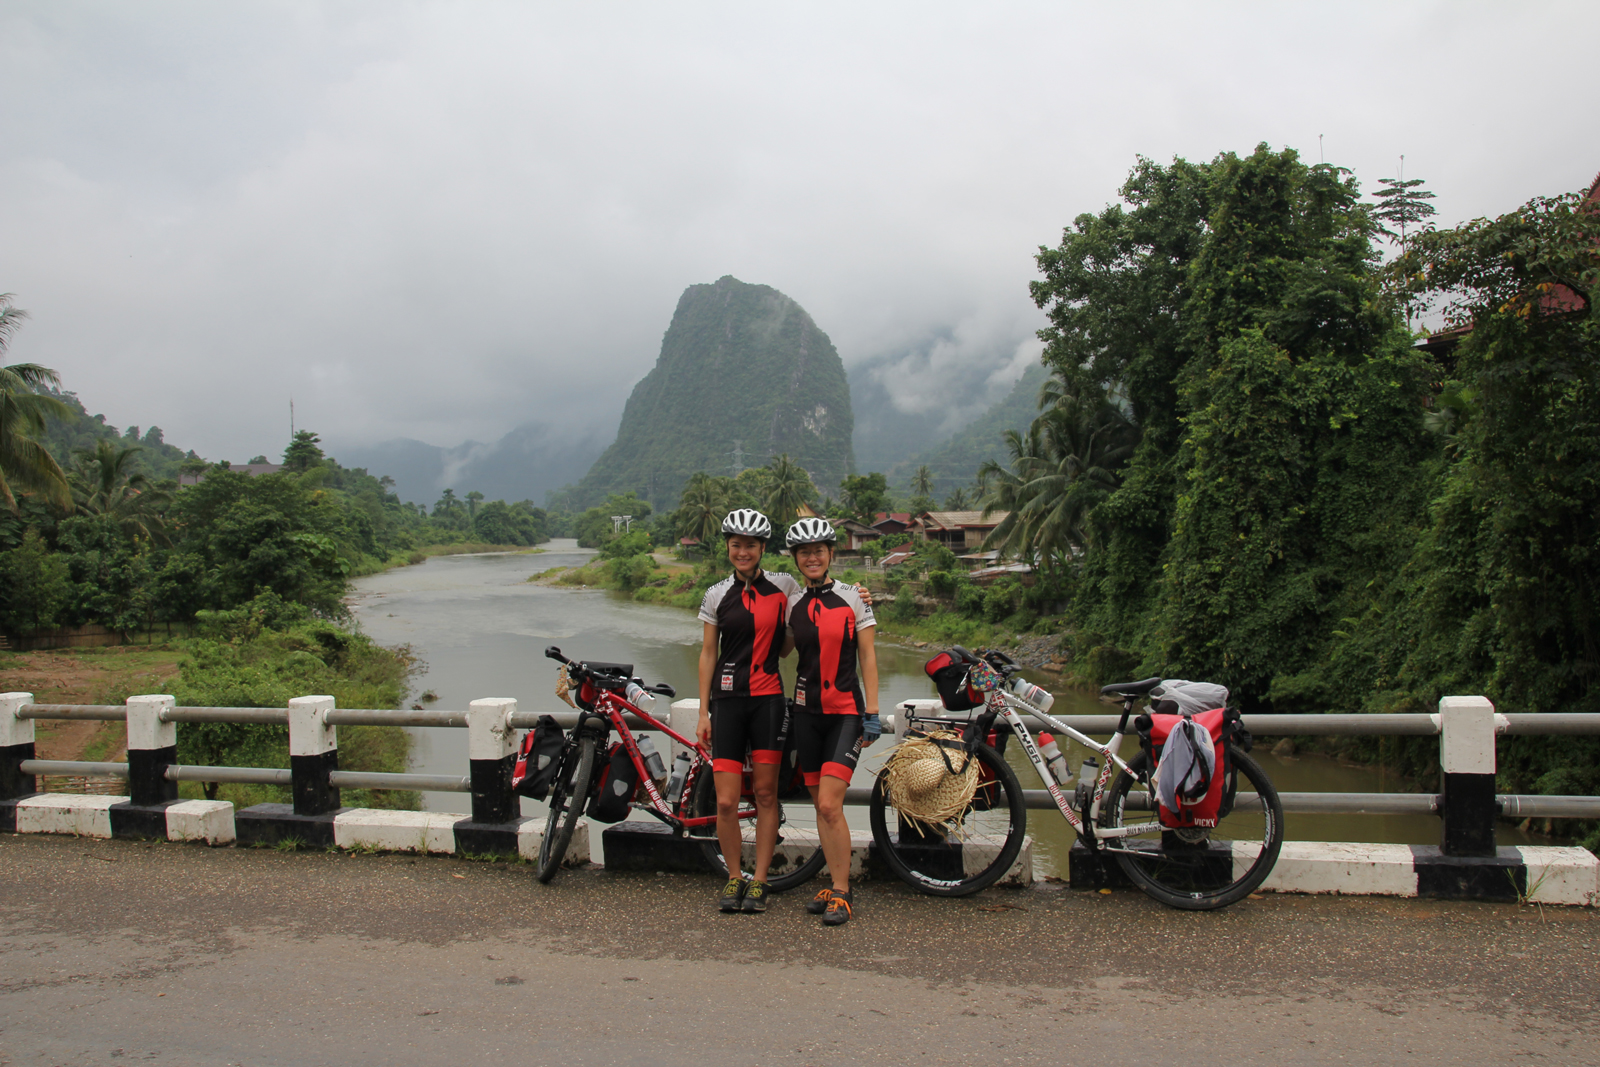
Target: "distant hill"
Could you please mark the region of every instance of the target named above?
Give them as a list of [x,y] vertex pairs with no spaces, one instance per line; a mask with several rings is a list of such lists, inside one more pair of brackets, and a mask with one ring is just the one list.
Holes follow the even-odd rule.
[[517,427],[492,444],[470,441],[449,449],[402,437],[370,446],[329,447],[344,467],[363,468],[375,476],[391,476],[400,499],[432,506],[446,487],[454,490],[459,498],[476,489],[490,499],[531,500],[542,506],[548,493],[581,477],[603,450],[606,441],[596,433],[578,439],[535,422]]
[[908,473],[894,479],[894,485],[908,482],[910,472],[926,463],[935,482],[934,496],[940,500],[957,488],[971,485],[980,466],[988,459],[1006,460],[1009,455],[1003,440],[1005,430],[1025,431],[1038,413],[1038,393],[1049,374],[1041,362],[1030,365],[1008,395],[944,443],[912,457],[900,470]]
[[636,385],[626,405],[616,439],[565,499],[574,508],[592,506],[609,494],[634,491],[660,509],[675,506],[683,484],[695,471],[729,472],[737,457],[746,466],[758,466],[784,452],[810,472],[820,491],[833,491],[853,468],[851,399],[844,369],[831,340],[796,302],[775,289],[725,276],[714,283],[689,286],[680,298],[654,368]]

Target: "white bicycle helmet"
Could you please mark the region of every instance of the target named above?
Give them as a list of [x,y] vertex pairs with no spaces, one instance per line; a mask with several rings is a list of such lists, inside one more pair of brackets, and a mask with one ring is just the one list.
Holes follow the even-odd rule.
[[786,545],[791,550],[803,545],[819,543],[836,544],[837,538],[835,530],[825,518],[815,517],[809,517],[800,519],[789,527],[786,538]]
[[737,509],[730,512],[723,521],[721,529],[725,536],[745,536],[758,539],[764,542],[770,540],[772,529],[771,524],[765,515],[753,509]]

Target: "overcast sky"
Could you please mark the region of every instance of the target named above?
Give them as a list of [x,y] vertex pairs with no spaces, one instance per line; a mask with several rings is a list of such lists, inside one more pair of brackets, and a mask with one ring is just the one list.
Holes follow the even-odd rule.
[[161,424],[169,440],[216,459],[282,451],[292,393],[300,423],[337,445],[409,436],[444,445],[492,439],[521,422],[609,422],[651,364],[682,288],[727,274],[780,289],[804,305],[850,365],[901,362],[892,385],[904,405],[961,403],[940,387],[941,363],[980,361],[1008,381],[1034,353],[1041,317],[1026,295],[1037,245],[1055,242],[1072,217],[1110,202],[1137,155],[1202,159],[1267,142],[1351,167],[1369,190],[1399,166],[1428,182],[1445,225],[1588,184],[1600,166],[1592,101],[1600,3],[1243,4],[261,3],[0,2],[0,287],[33,315],[13,341],[10,360],[43,362],[112,423]]

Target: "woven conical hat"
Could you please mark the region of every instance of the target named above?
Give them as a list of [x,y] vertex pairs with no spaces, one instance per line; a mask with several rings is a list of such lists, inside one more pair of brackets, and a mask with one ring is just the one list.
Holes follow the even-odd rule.
[[[923,738],[908,738],[891,752],[885,764],[885,786],[889,801],[900,815],[935,829],[961,816],[971,803],[978,781],[978,763],[957,749],[943,751],[935,742],[939,740],[959,740],[959,735],[946,731],[940,731]],[[952,765],[959,773],[951,773]]]

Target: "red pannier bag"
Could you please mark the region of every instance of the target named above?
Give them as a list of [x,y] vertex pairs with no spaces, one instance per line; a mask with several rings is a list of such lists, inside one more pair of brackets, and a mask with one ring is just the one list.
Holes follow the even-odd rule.
[[[1209,785],[1204,794],[1192,802],[1180,802],[1176,811],[1163,804],[1159,806],[1158,819],[1162,826],[1172,829],[1214,828],[1223,815],[1224,789],[1228,776],[1227,747],[1231,718],[1226,708],[1217,708],[1188,716],[1209,734],[1215,755],[1214,766]],[[1186,716],[1179,714],[1161,714],[1151,713],[1139,717],[1135,722],[1144,749],[1158,769],[1164,747],[1171,733]]]

